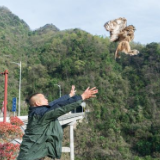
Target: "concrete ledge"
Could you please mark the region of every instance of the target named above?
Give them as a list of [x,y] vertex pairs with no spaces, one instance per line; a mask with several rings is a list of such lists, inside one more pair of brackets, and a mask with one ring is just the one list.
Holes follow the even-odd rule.
[[[84,118],[85,114],[86,113],[73,113],[71,114],[66,114],[62,116],[61,115],[58,119],[61,125],[64,125],[72,122],[73,121],[79,120]],[[16,116],[23,121],[25,125],[27,124],[28,120],[28,116]],[[9,117],[6,117],[6,122],[10,122]],[[3,122],[3,117],[1,117],[0,120],[0,122]]]
[[21,144],[22,140],[20,139],[14,139],[9,143],[17,144]]
[[[16,116],[23,121],[28,121],[28,116]],[[6,117],[6,122],[10,122],[10,118],[8,117]],[[3,117],[0,117],[0,122],[3,122]]]
[[62,152],[67,152],[65,153],[70,152],[70,148],[68,147],[62,147]]

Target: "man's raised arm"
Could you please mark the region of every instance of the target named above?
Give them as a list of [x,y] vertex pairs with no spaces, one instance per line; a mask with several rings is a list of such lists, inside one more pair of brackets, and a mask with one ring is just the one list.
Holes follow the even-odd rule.
[[49,103],[49,104],[54,110],[54,106],[55,104],[65,100],[69,99],[69,98],[74,96],[76,91],[75,89],[75,85],[72,85],[72,87],[70,93],[67,95],[65,95]]
[[89,86],[81,95],[82,96],[74,96],[66,100],[55,104],[55,109],[49,111],[45,113],[45,114],[41,120],[46,122],[58,118],[58,117],[63,115],[64,114],[69,113],[67,112],[71,111],[76,108],[80,105],[82,101],[92,98],[96,97],[97,92],[98,94],[98,89],[96,89],[96,87],[91,88],[90,90]]

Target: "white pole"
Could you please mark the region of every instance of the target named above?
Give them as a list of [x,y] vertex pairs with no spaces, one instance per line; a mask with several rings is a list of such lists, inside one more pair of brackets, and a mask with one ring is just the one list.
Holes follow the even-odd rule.
[[20,60],[19,67],[20,65],[20,70],[19,83],[19,103],[18,116],[20,116],[20,112],[21,98],[21,62]]
[[60,93],[60,98],[61,96],[61,87],[62,86],[58,85],[59,87],[60,92],[59,90]]
[[75,123],[76,122],[72,122],[70,125],[70,160],[74,160],[74,131],[73,126]]
[[[16,98],[16,108],[17,110],[17,96]],[[15,118],[15,113],[16,111],[14,112],[14,116]]]
[[57,84],[53,84],[56,85],[57,85],[59,89],[59,97],[61,97],[61,85]]
[[18,116],[20,116],[20,112],[21,98],[21,60],[20,63],[12,62],[10,62],[16,64],[20,67],[19,80],[19,101],[18,112]]

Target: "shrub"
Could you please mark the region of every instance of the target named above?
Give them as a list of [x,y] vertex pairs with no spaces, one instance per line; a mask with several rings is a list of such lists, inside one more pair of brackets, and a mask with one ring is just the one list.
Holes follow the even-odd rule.
[[21,126],[25,124],[16,116],[14,117],[15,116],[11,116],[10,118],[10,122],[12,125]]
[[[18,144],[8,143],[12,140],[16,138],[22,138],[23,134],[23,133],[19,126],[20,126],[24,123],[22,121],[17,118],[13,117],[15,118],[11,118],[11,123],[6,122],[4,123],[5,122],[0,122],[0,160],[15,160],[19,152],[19,147],[20,145]],[[16,125],[13,125],[14,124]]]
[[22,138],[23,134],[23,133],[19,126],[13,125],[7,122],[6,123],[0,122],[0,138],[3,139],[3,142],[8,142],[13,139],[16,138]]
[[0,160],[15,160],[18,155],[19,151],[19,146],[21,145],[17,144],[8,143],[2,144],[0,142]]

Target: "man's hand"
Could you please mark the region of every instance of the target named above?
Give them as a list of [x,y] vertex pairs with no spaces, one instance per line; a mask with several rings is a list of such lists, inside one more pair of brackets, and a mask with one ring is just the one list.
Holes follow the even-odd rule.
[[83,95],[81,95],[83,100],[89,99],[97,96],[96,95],[94,95],[98,93],[98,89],[95,88],[97,87],[94,87],[90,89],[90,87],[89,87],[81,94]]
[[72,85],[72,86],[69,96],[72,97],[74,96],[76,92],[75,87],[75,85]]

